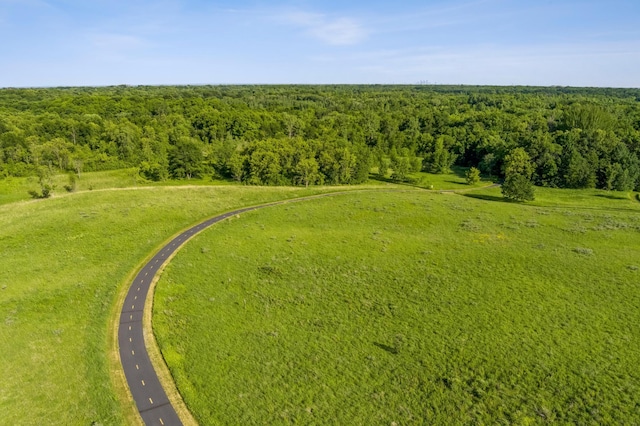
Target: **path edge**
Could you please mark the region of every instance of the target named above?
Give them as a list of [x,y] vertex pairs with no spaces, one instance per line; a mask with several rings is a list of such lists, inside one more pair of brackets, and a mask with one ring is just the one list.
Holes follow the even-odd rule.
[[[122,409],[122,415],[127,424],[144,426],[144,422],[140,414],[132,395],[123,369],[119,351],[118,336],[121,310],[125,299],[133,281],[137,275],[157,253],[161,251],[172,240],[199,224],[228,213],[233,215],[221,221],[225,221],[230,218],[235,218],[246,212],[266,207],[355,192],[381,191],[400,192],[411,192],[412,190],[403,189],[393,188],[368,188],[330,191],[312,195],[290,198],[237,208],[217,213],[193,223],[176,232],[153,248],[118,285],[118,290],[111,311],[112,319],[108,325],[108,346],[109,352],[107,356],[113,389]],[[153,278],[148,292],[143,313],[143,335],[146,349],[153,367],[160,382],[169,400],[172,404],[181,421],[186,425],[198,425],[192,414],[188,409],[178,390],[175,382],[166,363],[153,333],[152,323],[153,301],[156,286],[165,268],[182,247],[194,237],[210,227],[205,227],[185,240],[159,268]]]

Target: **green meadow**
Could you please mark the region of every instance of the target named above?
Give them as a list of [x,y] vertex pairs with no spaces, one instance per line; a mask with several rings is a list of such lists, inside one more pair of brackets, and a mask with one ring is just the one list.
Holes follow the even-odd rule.
[[157,285],[154,306],[154,332],[180,392],[200,424],[636,424],[640,422],[640,233],[640,203],[634,193],[537,189],[535,202],[524,204],[503,202],[498,187],[465,194],[446,194],[422,190],[358,192],[265,208],[222,222],[194,238],[177,254]]
[[[55,194],[51,199],[10,202],[0,205],[0,360],[0,424],[13,425],[56,424],[62,425],[131,424],[132,404],[123,406],[119,397],[124,393],[117,386],[117,368],[112,326],[117,315],[117,295],[128,284],[127,280],[143,260],[177,232],[210,216],[244,206],[346,188],[315,188],[311,189],[210,186],[162,187],[106,189],[126,185],[126,172],[112,177],[109,173],[85,174],[79,183],[93,182],[94,189],[70,194]],[[5,180],[0,182],[6,190],[9,183]],[[15,190],[16,196],[27,193]]]
[[[142,261],[180,230],[216,214],[250,205],[332,191],[401,188],[405,193],[367,191],[269,208],[244,215],[210,229],[185,247],[161,285],[154,319],[164,353],[186,401],[202,423],[247,421],[320,423],[330,418],[353,422],[412,422],[449,417],[448,411],[429,418],[420,391],[401,392],[410,399],[399,402],[398,387],[435,386],[424,378],[439,368],[435,363],[416,376],[411,364],[432,362],[435,355],[413,349],[427,328],[413,317],[433,318],[407,306],[406,294],[417,303],[450,296],[441,311],[482,318],[480,308],[464,310],[458,293],[439,294],[438,285],[463,291],[463,273],[448,284],[450,268],[467,271],[464,261],[448,262],[454,254],[504,275],[491,253],[507,244],[533,246],[532,255],[576,263],[595,300],[617,314],[613,322],[608,311],[596,310],[590,315],[602,319],[589,339],[600,337],[616,357],[608,366],[596,358],[600,378],[604,373],[608,380],[588,382],[601,419],[635,418],[625,400],[637,386],[629,367],[638,322],[629,306],[638,306],[633,284],[638,276],[637,219],[640,203],[628,193],[538,190],[536,203],[524,205],[499,202],[499,189],[478,189],[464,196],[379,183],[359,187],[271,188],[217,185],[207,179],[160,186],[139,180],[132,169],[82,174],[74,193],[66,193],[67,175],[56,176],[53,198],[32,201],[26,191],[38,188],[37,180],[25,178],[0,179],[0,359],[2,424],[131,424],[133,405],[122,402],[126,394],[119,385],[113,336],[118,296]],[[436,411],[457,404],[479,408],[474,400],[452,398],[481,365],[490,381],[492,365],[474,359],[459,372],[461,356],[443,352],[450,364],[439,375],[451,385],[440,398],[430,397]],[[461,174],[423,177],[436,183],[433,189],[465,189]],[[618,386],[619,415],[606,410],[613,400],[608,388]],[[535,275],[509,268],[510,274],[525,274],[511,284],[538,282]],[[189,290],[205,296],[180,309],[177,303],[187,303]],[[559,418],[553,403],[532,404]],[[473,280],[469,300],[477,299],[481,284]],[[550,235],[548,244],[526,240],[528,232],[540,239]],[[226,395],[211,392],[224,378]],[[369,370],[364,373],[357,354],[365,354]],[[443,316],[439,320],[439,333],[450,334]],[[419,297],[420,283],[427,283],[431,293]],[[460,339],[468,325],[458,317]],[[182,269],[194,279],[173,278]],[[522,408],[522,418],[541,418]],[[498,402],[508,408],[509,399],[494,396]],[[445,244],[459,238],[455,251]],[[512,239],[493,239],[491,231]],[[206,328],[205,338],[191,326]],[[231,400],[230,411],[218,409]],[[429,234],[434,238],[423,241],[415,238]],[[533,350],[519,365],[535,357]],[[529,347],[538,347],[533,335]],[[195,352],[207,357],[191,358]],[[364,396],[373,384],[376,390]]]
[[407,174],[407,182],[402,183],[395,180],[391,179],[392,171],[387,172],[384,177],[379,176],[377,167],[373,168],[371,178],[378,181],[425,189],[437,191],[441,190],[452,191],[450,190],[461,191],[467,191],[471,189],[475,190],[483,187],[492,185],[495,181],[499,181],[498,177],[484,177],[479,181],[473,184],[468,184],[466,180],[465,173],[469,169],[465,167],[451,166],[451,173],[435,174],[424,172],[411,172]]
[[[78,192],[108,190],[114,189],[155,187],[162,186],[188,186],[226,185],[230,183],[222,180],[201,179],[181,180],[174,180],[163,182],[151,182],[140,177],[137,168],[130,168],[96,172],[84,173],[75,180],[75,189],[71,193]],[[40,188],[37,177],[14,177],[10,176],[0,180],[0,205],[20,201],[32,199],[28,191],[38,191]],[[65,196],[70,194],[64,187],[70,185],[68,174],[57,174],[52,177],[53,191],[53,197]]]

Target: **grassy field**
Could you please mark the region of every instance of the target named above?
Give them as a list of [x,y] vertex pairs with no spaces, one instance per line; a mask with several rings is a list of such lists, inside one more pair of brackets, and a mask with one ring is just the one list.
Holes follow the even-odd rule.
[[461,195],[425,191],[354,193],[254,211],[212,227],[183,247],[158,283],[154,307],[154,332],[183,397],[201,424],[546,424],[638,424],[640,420],[640,349],[640,204],[633,194],[537,189],[537,201],[531,204],[503,203],[497,188]]
[[[158,182],[146,181],[139,176],[135,168],[100,172],[84,173],[76,181],[75,192],[95,191],[118,188],[143,188],[163,186],[199,186],[222,185],[233,185],[233,182],[222,180],[213,180],[209,178],[184,180],[174,180]],[[467,185],[464,175],[466,169],[454,167],[451,173],[438,175],[419,172],[413,173],[409,176],[416,182],[410,186],[436,190],[464,190],[489,185],[493,182],[485,180],[473,185]],[[39,191],[38,179],[34,177],[8,177],[0,180],[0,205],[21,201],[30,200],[29,191]],[[54,185],[53,198],[70,195],[64,187],[69,184],[69,176],[65,174],[53,176],[52,181]],[[380,181],[370,180],[371,184],[380,184]],[[393,183],[389,178],[382,182]]]
[[[486,186],[492,185],[494,181],[498,181],[497,177],[494,178],[484,177],[475,184],[469,185],[466,181],[465,175],[467,168],[455,166],[451,168],[451,173],[443,174],[432,174],[424,172],[411,172],[407,176],[411,182],[403,185],[426,189],[435,190],[464,190],[475,189]],[[390,178],[392,171],[391,169],[384,178],[379,177],[376,175],[378,168],[372,168],[372,179],[376,179],[380,181],[389,182],[393,182]]]
[[[344,188],[321,188],[307,189],[216,186],[159,187],[81,192],[44,200],[22,201],[0,205],[0,376],[0,424],[13,425],[56,424],[62,425],[127,424],[109,369],[110,329],[118,292],[127,283],[125,279],[143,259],[176,232],[215,214],[243,206]],[[119,185],[103,174],[90,176],[85,179],[95,182],[103,180],[102,188]]]
[[[198,179],[157,182],[146,181],[139,176],[136,169],[131,168],[99,172],[83,173],[76,181],[75,191],[79,192],[120,188],[134,188],[164,186],[201,186],[214,184],[219,185],[229,184],[228,182],[219,180],[215,181],[208,179]],[[0,180],[0,205],[30,199],[29,190],[39,191],[39,185],[37,177],[8,177]],[[53,175],[52,182],[54,186],[53,197],[64,196],[69,194],[65,188],[69,183],[69,175],[65,174]]]

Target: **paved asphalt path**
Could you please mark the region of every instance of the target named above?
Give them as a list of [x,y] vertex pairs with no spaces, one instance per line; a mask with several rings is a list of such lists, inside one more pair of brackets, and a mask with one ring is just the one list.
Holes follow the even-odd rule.
[[151,362],[145,346],[143,335],[143,314],[146,298],[152,281],[157,272],[165,263],[170,256],[195,234],[212,225],[229,217],[260,208],[288,202],[284,201],[260,206],[256,206],[237,210],[212,218],[189,229],[176,237],[160,250],[142,269],[135,278],[125,298],[120,317],[118,336],[120,358],[129,388],[142,418],[146,425],[165,425],[169,426],[182,424],[174,408],[171,404],[160,382]]
[[[265,207],[341,194],[343,192],[336,192],[280,201],[262,205],[243,208],[211,218],[187,230],[176,237],[161,249],[142,269],[135,278],[126,296],[121,312],[118,333],[119,352],[122,365],[129,388],[142,418],[146,425],[165,425],[170,426],[182,424],[174,408],[171,404],[160,382],[151,362],[145,346],[143,335],[143,315],[146,299],[152,281],[158,270],[162,268],[172,254],[193,236],[208,227],[216,223],[235,215]],[[491,186],[500,186],[496,184]]]
[[159,425],[164,426],[183,425],[161,384],[150,360],[145,344],[143,334],[143,314],[146,300],[153,278],[171,256],[178,249],[193,236],[209,226],[235,215],[261,208],[327,196],[340,194],[342,192],[335,192],[280,201],[262,205],[243,208],[211,218],[187,230],[176,237],[161,249],[142,269],[135,278],[127,294],[121,311],[118,332],[118,339],[120,358],[129,388],[142,418],[146,425]]

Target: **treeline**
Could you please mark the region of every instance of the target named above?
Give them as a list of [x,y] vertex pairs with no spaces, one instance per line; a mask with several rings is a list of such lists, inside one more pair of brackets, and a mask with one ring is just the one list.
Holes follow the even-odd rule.
[[523,149],[531,166],[531,182],[541,186],[627,190],[640,187],[640,90],[513,87],[421,86],[242,86],[132,87],[121,86],[101,88],[0,89],[0,176],[36,175],[43,167],[79,174],[83,172],[137,166],[142,176],[151,180],[213,176],[251,184],[298,185],[359,183],[367,179],[372,166],[380,170],[390,167],[394,178],[403,180],[409,171],[419,169],[435,173],[445,172],[453,165],[479,168],[484,174],[504,177],[506,157],[517,148]]

